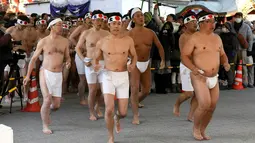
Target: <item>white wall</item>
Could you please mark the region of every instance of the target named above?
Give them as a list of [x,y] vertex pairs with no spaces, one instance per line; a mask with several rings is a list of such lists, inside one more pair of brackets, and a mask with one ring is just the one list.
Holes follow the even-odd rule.
[[50,14],[50,3],[41,3],[43,4],[38,4],[26,5],[24,8],[24,12],[29,15],[32,13],[36,13],[40,15],[43,13],[47,13]]
[[49,13],[50,15],[50,3],[40,3],[42,4],[38,4],[26,5],[24,8],[24,12],[29,15],[32,13],[36,13],[40,15],[44,13]]
[[[106,13],[111,12],[121,12],[122,10],[122,0],[96,0],[91,0],[90,11],[97,10],[99,9],[100,10]],[[128,0],[123,0],[124,1],[130,1]]]

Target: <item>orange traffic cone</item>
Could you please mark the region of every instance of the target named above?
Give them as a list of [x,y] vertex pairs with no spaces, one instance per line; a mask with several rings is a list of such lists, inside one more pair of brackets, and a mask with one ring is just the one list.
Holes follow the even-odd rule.
[[233,85],[233,89],[237,90],[241,90],[244,89],[242,82],[242,60],[240,60],[240,64],[238,66],[235,79],[235,83]]
[[40,112],[41,106],[40,108],[38,93],[36,79],[36,72],[34,71],[32,71],[32,79],[30,83],[30,89],[28,95],[28,97],[27,106],[21,111],[26,112]]

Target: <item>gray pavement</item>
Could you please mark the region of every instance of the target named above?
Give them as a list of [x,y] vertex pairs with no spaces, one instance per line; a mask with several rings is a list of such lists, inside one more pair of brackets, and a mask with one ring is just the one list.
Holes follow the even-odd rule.
[[[52,114],[52,124],[51,128],[55,133],[52,135],[44,135],[41,131],[41,121],[39,113],[24,113],[19,111],[19,107],[17,103],[12,114],[8,114],[8,107],[4,107],[0,112],[5,114],[0,115],[1,120],[0,124],[4,124],[13,128],[14,132],[14,142],[17,143],[106,143],[107,139],[107,134],[104,119],[100,119],[93,122],[88,120],[88,108],[80,106],[78,103],[78,96],[75,94],[67,94],[60,110]],[[116,143],[191,143],[198,142],[193,139],[192,134],[192,123],[185,121],[189,110],[189,102],[184,103],[181,107],[181,117],[178,118],[173,116],[172,112],[173,106],[178,94],[173,94],[161,95],[151,94],[144,102],[145,106],[146,107],[140,110],[141,118],[141,125],[137,126],[131,124],[132,118],[132,113],[130,108],[129,110],[127,118],[121,121],[123,130],[120,134],[115,137]],[[208,128],[208,134],[212,136],[212,141],[203,141],[203,142],[214,143],[255,143],[255,117],[254,113],[255,109],[255,89],[247,89],[242,91],[221,91],[220,99],[212,121]]]

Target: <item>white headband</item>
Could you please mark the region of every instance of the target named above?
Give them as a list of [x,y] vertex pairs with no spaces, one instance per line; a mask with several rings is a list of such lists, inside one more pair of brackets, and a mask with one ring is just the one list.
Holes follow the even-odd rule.
[[84,18],[86,19],[87,18],[91,18],[91,16],[92,18],[91,13],[87,13]]
[[20,25],[27,25],[28,23],[28,22],[20,20],[21,19],[17,19],[17,24]]
[[208,14],[210,15],[206,15],[202,17],[200,17],[198,21],[200,22],[210,19],[214,19],[214,15],[212,14]]
[[121,17],[119,16],[112,16],[108,19],[108,23],[110,23],[116,21],[122,22],[121,19]]
[[184,24],[186,24],[192,21],[197,20],[195,16],[193,15],[190,16],[185,18],[184,20]]
[[48,29],[52,26],[59,22],[61,22],[63,21],[59,18],[56,19],[50,22],[47,28]]
[[104,20],[106,21],[108,17],[104,15]]
[[129,16],[125,16],[122,20],[122,21],[129,20],[130,20],[130,17]]
[[47,24],[47,21],[45,20],[39,20],[38,22],[38,26],[39,25]]
[[[134,8],[131,12],[131,18],[133,18],[133,15],[137,12],[143,12],[138,8]],[[131,30],[132,29],[131,24],[132,26],[132,21],[130,21],[129,26],[128,24],[127,30]]]
[[93,21],[95,19],[104,19],[104,15],[102,14],[96,14],[92,16]]
[[82,18],[78,18],[78,21],[84,21],[84,19]]

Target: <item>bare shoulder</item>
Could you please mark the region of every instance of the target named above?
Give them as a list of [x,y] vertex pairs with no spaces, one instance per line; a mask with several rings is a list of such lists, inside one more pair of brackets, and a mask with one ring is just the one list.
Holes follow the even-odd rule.
[[61,41],[62,42],[66,44],[70,43],[68,42],[70,41],[66,38],[61,36],[59,38]]
[[135,42],[133,40],[130,36],[126,35],[127,36],[123,37],[124,40],[130,43],[130,42],[133,43]]
[[6,31],[6,33],[11,33],[15,30],[15,26],[13,26],[9,27]]
[[213,32],[213,37],[219,41],[221,41],[221,39],[219,35],[214,33]]

